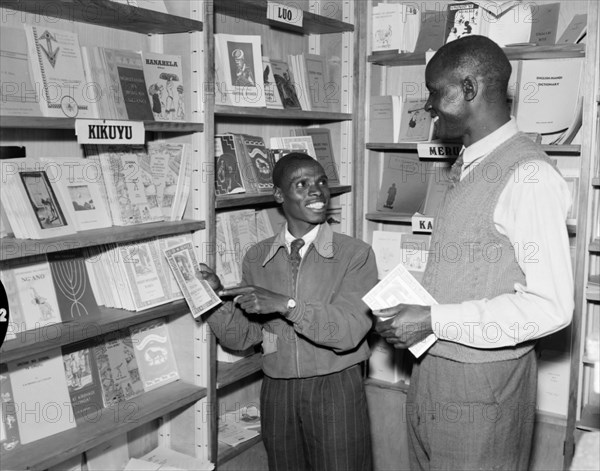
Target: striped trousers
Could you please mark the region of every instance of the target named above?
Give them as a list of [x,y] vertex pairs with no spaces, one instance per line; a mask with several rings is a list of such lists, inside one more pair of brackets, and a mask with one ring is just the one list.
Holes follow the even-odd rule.
[[411,471],[464,471],[485,470],[527,471],[535,421],[537,376],[537,364],[534,350],[517,359],[477,364],[461,363],[426,354],[413,368],[406,406],[406,417],[408,425],[409,452]]
[[372,469],[371,441],[367,405],[360,365],[356,365],[340,372],[315,377],[295,379],[275,379],[264,376],[261,392],[261,416],[263,441],[267,452],[270,471],[310,470],[317,471],[368,471]]

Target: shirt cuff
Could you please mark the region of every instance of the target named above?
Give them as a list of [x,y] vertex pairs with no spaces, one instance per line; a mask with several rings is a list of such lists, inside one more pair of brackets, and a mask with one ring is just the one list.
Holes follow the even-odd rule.
[[286,319],[295,324],[299,322],[304,316],[305,308],[305,304],[300,301],[296,300],[297,304],[293,309],[283,314]]
[[456,341],[457,326],[456,324],[457,312],[460,307],[460,304],[435,304],[431,306],[431,326],[433,331],[437,337],[443,340],[448,340],[448,336],[452,341]]

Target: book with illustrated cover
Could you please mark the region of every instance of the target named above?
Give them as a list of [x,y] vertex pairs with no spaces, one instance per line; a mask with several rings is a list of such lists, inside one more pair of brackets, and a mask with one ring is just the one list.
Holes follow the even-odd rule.
[[100,311],[93,292],[85,263],[83,249],[73,249],[73,250],[49,253],[47,257],[51,273],[61,317],[63,321],[67,321],[99,315]]
[[123,145],[86,146],[86,156],[98,162],[102,169],[102,177],[113,220],[113,225],[122,226],[156,221],[164,219],[149,204],[144,183],[152,180],[140,164],[140,157],[146,153],[144,146],[138,145],[127,146]]
[[227,105],[245,107],[266,107],[263,80],[263,73],[261,47],[261,37],[257,35],[246,35],[214,34],[215,46],[215,100],[217,105]]
[[112,219],[108,205],[103,194],[101,167],[94,161],[87,159],[70,157],[56,158],[43,157],[39,159],[48,171],[49,175],[56,185],[64,200],[78,231],[107,227],[112,226]]
[[183,74],[182,59],[181,55],[165,54],[149,52],[142,52],[143,62],[143,70],[153,114],[156,121],[184,121],[186,117],[185,110],[185,87]]
[[401,52],[403,48],[403,39],[402,28],[398,28],[398,24],[402,24],[402,8],[401,4],[379,3],[373,6],[371,19],[372,27],[372,53],[394,51]]
[[116,100],[120,100],[124,103],[127,114],[127,119],[142,121],[146,120],[153,121],[154,117],[151,106],[147,90],[147,85],[144,77],[143,62],[141,54],[135,51],[121,49],[101,48],[104,61],[105,71],[108,86],[110,90],[117,90]]
[[132,339],[125,330],[122,331],[112,332],[104,336],[103,340],[106,347],[106,351],[111,370],[112,377],[115,383],[116,387],[122,391],[124,399],[129,399],[142,393],[144,390],[140,375],[140,371],[135,352]]
[[11,451],[20,447],[20,442],[18,423],[17,419],[18,411],[15,405],[10,378],[6,364],[0,364],[0,445],[3,451]]
[[45,256],[38,256],[25,263],[21,261],[14,264],[13,269],[13,275],[16,283],[21,311],[24,315],[26,330],[34,329],[61,322],[62,320],[57,298],[53,283],[51,270]]
[[484,10],[476,1],[471,2],[451,2],[447,7],[446,27],[445,38],[445,44],[457,39],[471,35],[486,35],[488,23],[484,21]]
[[297,92],[296,87],[292,78],[289,66],[287,61],[271,58],[270,62],[272,67],[274,79],[282,102],[285,109],[293,109],[300,110],[301,107]]
[[152,241],[159,254],[162,268],[162,273],[165,279],[166,285],[164,288],[167,293],[169,300],[174,300],[183,299],[183,294],[164,254],[166,249],[186,243],[193,243],[191,233],[189,233],[179,235],[160,237]]
[[383,173],[376,207],[377,211],[389,212],[410,217],[421,208],[426,194],[427,184],[427,164],[408,154],[396,153],[384,153]]
[[32,158],[18,158],[0,161],[0,176],[2,183],[0,187],[0,193],[5,214],[16,237],[20,238],[39,239],[69,235],[77,232],[70,214],[66,209],[66,203],[56,184],[40,164],[39,160]]
[[240,144],[239,148],[243,150],[242,156],[244,163],[243,167],[244,171],[252,172],[252,177],[251,184],[254,191],[260,193],[269,193],[273,191],[272,174],[274,163],[272,159],[272,155],[267,150],[266,145],[262,137],[245,134],[235,134],[236,138]]
[[29,55],[24,27],[13,27],[3,24],[0,30],[0,55],[2,63],[0,70],[0,116],[41,116],[39,89],[33,86],[29,62]]
[[432,118],[429,112],[425,110],[426,99],[405,99],[401,106],[399,125],[399,132],[397,142],[408,141],[425,141],[430,138],[432,129]]
[[74,32],[30,24],[24,24],[25,29],[33,81],[41,87],[41,99],[39,103],[44,116],[60,118],[93,118],[85,95],[86,79],[78,35]]
[[165,256],[189,307],[193,317],[197,318],[207,311],[220,304],[221,300],[216,294],[208,283],[199,272],[199,266],[193,245],[190,241],[179,245],[170,247],[164,250]]
[[149,391],[167,383],[180,379],[175,358],[169,335],[167,324],[163,319],[158,319],[134,326],[130,328],[130,333],[143,385],[145,391]]
[[74,416],[77,422],[84,421],[88,416],[90,420],[97,418],[104,406],[103,404],[102,391],[100,380],[94,354],[92,349],[81,344],[72,344],[62,348],[63,361],[67,385],[73,409]]
[[285,149],[295,151],[304,152],[316,160],[316,151],[314,147],[312,137],[308,135],[297,135],[293,136],[281,136],[271,137],[270,142],[271,148],[278,149]]
[[284,107],[279,94],[273,73],[273,68],[268,57],[262,56],[263,72],[263,78],[266,107],[276,109],[283,109]]
[[96,361],[102,389],[104,406],[109,407],[130,398],[137,396],[143,392],[143,388],[131,339],[127,333],[122,331],[116,331],[102,337],[101,341],[92,348]]
[[[162,194],[159,196],[159,189],[156,184],[156,178],[152,171],[152,157],[148,150],[137,152],[139,167],[139,173],[145,196],[148,203],[148,209],[150,214],[150,218],[157,221],[166,218],[161,207],[161,200]],[[162,180],[163,187],[162,188],[164,192],[164,180]]]
[[167,286],[167,281],[164,275],[159,253],[155,244],[151,241],[146,240],[128,244],[119,244],[120,256],[119,260],[122,265],[128,286],[132,295],[134,305],[136,310],[141,310],[166,303],[170,301],[170,296],[166,290]]
[[307,136],[311,137],[314,151],[314,157],[323,167],[328,178],[329,185],[335,185],[340,183],[336,162],[333,151],[333,147],[331,139],[331,131],[327,128],[322,127],[318,128],[314,128],[297,128],[292,130],[293,136]]
[[187,151],[187,146],[183,143],[160,141],[150,141],[148,145],[148,154],[150,158],[150,170],[158,204],[162,214],[165,220],[179,220],[183,214],[187,200],[191,175],[191,167],[190,158]]
[[106,343],[99,343],[92,348],[95,357],[102,390],[103,400],[104,407],[110,407],[124,400],[124,392],[118,383],[114,379],[112,370],[108,355]]
[[244,161],[235,145],[235,138],[234,134],[229,133],[227,134],[219,134],[215,135],[215,170],[216,174],[215,183],[215,193],[217,196],[222,195],[242,193],[247,191],[244,184],[243,173],[247,170],[244,166]]
[[62,355],[59,347],[33,356],[13,361],[8,363],[8,369],[15,403],[17,410],[24,411],[44,410],[53,411],[52,420],[40,420],[39,414],[17,414],[17,419],[21,444],[27,444],[75,427],[75,421],[72,420],[73,412],[64,369]]

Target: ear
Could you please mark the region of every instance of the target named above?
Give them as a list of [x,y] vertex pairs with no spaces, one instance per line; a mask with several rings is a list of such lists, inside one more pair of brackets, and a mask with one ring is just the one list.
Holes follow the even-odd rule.
[[274,197],[275,201],[279,204],[282,204],[283,202],[283,197],[282,190],[278,187],[275,186],[273,192]]
[[463,79],[462,86],[463,95],[466,101],[471,101],[477,96],[478,90],[478,84],[477,80],[474,76],[468,75]]

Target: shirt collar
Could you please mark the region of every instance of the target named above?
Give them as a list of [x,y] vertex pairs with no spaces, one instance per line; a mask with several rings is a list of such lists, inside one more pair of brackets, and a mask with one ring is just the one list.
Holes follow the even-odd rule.
[[467,169],[472,163],[479,160],[487,155],[504,142],[516,134],[518,130],[515,118],[511,117],[509,121],[488,135],[467,147],[463,147],[464,151],[463,158],[463,171]]
[[[333,240],[333,231],[327,222],[319,225],[304,235],[305,244],[304,248],[308,249],[309,245],[312,244],[320,255],[325,258],[332,258],[334,253]],[[271,246],[262,264],[264,266],[271,260],[280,248],[284,247],[288,250],[291,243],[295,238],[287,231],[287,224],[275,237]]]

